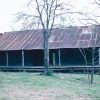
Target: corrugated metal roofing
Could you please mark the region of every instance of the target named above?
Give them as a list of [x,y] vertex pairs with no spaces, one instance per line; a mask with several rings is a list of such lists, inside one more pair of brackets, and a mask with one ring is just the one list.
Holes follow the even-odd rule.
[[[83,48],[96,47],[100,47],[100,27],[99,25],[95,25],[95,27],[91,26],[75,27],[68,27],[63,29],[57,28],[52,30],[52,33],[49,39],[49,45],[50,49],[65,48]],[[35,30],[29,30],[14,32],[7,32],[5,33],[6,34],[0,35],[0,49],[1,51],[8,50],[22,50],[39,49],[43,49],[43,30],[39,29]]]

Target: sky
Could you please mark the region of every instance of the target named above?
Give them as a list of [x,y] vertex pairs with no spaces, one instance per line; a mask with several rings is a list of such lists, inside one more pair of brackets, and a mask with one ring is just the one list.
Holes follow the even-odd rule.
[[21,9],[22,11],[25,5],[25,0],[0,0],[0,33],[8,31],[12,31],[13,30],[12,26],[15,20],[14,21],[15,15],[15,14],[21,11]]
[[[8,32],[9,31],[18,30],[17,26],[16,28],[13,28],[13,25],[16,24],[15,21],[15,14],[16,14],[21,11],[25,10],[26,4],[28,0],[0,0],[0,33]],[[96,6],[94,5],[90,5],[88,6],[89,3],[93,3],[90,1],[94,1],[92,0],[68,0],[73,3],[71,4],[75,4],[76,8],[74,9],[86,11],[91,11],[92,12]],[[100,10],[96,10],[95,12],[97,15]]]

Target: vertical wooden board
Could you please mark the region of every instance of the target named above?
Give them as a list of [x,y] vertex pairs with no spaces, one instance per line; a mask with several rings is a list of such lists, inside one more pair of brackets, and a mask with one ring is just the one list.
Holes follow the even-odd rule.
[[7,68],[9,64],[8,63],[8,58],[9,60],[8,56],[8,52],[6,50],[6,60]]
[[24,51],[22,49],[22,66],[24,66]]
[[61,67],[61,53],[60,48],[58,52],[59,58],[59,67]]

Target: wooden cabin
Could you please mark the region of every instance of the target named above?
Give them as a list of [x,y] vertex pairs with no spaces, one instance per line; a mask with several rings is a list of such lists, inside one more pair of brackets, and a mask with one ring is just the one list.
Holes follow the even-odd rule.
[[[99,50],[100,44],[100,25],[96,25],[92,26],[79,26],[81,27],[75,26],[76,27],[57,28],[53,29],[49,39],[49,46],[50,50],[49,52],[50,56],[50,60],[49,62],[51,67],[60,67],[60,68],[64,66],[84,66],[86,65],[85,60],[82,54],[83,51],[83,53],[85,52],[88,66],[89,65],[91,65],[92,59],[92,54],[91,52],[92,48],[95,48],[95,58],[96,62],[95,65],[99,65],[100,64],[99,60],[100,56]],[[43,45],[43,30],[41,29],[38,29],[34,30],[27,30],[21,31],[5,32],[4,34],[0,34],[0,68],[9,67],[16,67],[20,68],[29,67],[39,67],[44,65],[43,56],[44,58]],[[81,51],[79,50],[82,50],[82,53]]]

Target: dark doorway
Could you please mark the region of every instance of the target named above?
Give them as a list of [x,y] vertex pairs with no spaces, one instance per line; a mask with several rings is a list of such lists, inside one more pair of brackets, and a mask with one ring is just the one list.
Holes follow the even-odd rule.
[[49,62],[50,66],[59,66],[59,58],[58,49],[54,49],[56,50],[50,50],[49,54],[50,58]]
[[43,66],[44,65],[43,62],[44,64],[43,57],[43,51],[41,50],[26,50],[28,51],[24,51],[24,60],[25,66]]
[[85,63],[84,59],[80,51],[78,50],[80,49],[61,49],[61,64],[65,66],[66,65],[84,65]]
[[6,52],[4,51],[0,51],[0,66],[6,66],[7,65],[6,62]]
[[22,66],[22,55],[21,51],[8,51],[8,66]]

